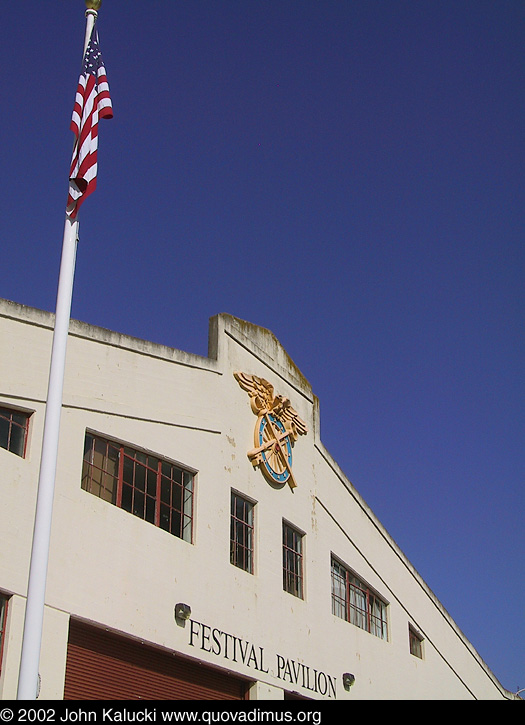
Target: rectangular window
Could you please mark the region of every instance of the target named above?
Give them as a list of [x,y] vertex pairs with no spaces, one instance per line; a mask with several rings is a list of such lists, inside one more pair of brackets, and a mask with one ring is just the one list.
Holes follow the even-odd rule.
[[158,456],[142,452],[126,445],[86,433],[84,451],[81,488],[153,524],[186,541],[192,542],[194,474]]
[[362,581],[334,558],[332,558],[331,570],[332,590],[332,613],[341,618],[383,639],[387,639],[386,603]]
[[1,447],[21,457],[25,456],[26,445],[30,414],[8,408],[0,407],[0,447]]
[[291,594],[303,599],[303,535],[285,522],[283,522],[283,589]]
[[411,625],[409,625],[409,643],[410,653],[418,658],[423,659],[423,639]]
[[254,543],[254,508],[253,504],[236,493],[232,492],[231,497],[230,553],[230,560],[232,564],[250,573],[253,573]]
[[0,594],[0,673],[1,675],[2,667],[3,653],[5,641],[5,632],[7,616],[7,603],[8,601],[5,595]]

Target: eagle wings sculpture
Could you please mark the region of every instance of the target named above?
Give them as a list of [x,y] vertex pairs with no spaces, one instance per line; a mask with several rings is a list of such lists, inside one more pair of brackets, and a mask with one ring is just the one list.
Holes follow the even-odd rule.
[[257,419],[254,436],[255,440],[255,448],[247,453],[254,467],[260,465],[267,478],[273,483],[287,480],[292,490],[296,485],[291,468],[291,448],[299,435],[305,435],[308,430],[306,425],[291,405],[290,400],[282,395],[274,395],[274,386],[263,378],[235,371],[234,376],[241,388],[249,394],[251,408]]

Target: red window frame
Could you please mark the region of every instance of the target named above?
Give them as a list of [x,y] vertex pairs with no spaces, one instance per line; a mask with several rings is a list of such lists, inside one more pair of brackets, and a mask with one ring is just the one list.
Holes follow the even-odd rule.
[[146,453],[124,444],[87,432],[85,441],[81,488],[184,540],[192,542],[194,484],[194,473],[155,454]]
[[253,573],[254,567],[254,504],[236,492],[232,491],[231,496],[230,546],[230,562],[234,565],[250,573]]
[[423,659],[423,639],[409,623],[409,649],[411,654],[419,659]]
[[388,637],[388,633],[386,613],[387,606],[383,599],[378,595],[364,582],[335,558],[332,557],[331,571],[332,587],[332,613],[385,641]]
[[303,584],[304,580],[303,571],[303,534],[289,524],[283,521],[283,590],[299,598],[303,599]]
[[[29,421],[31,414],[26,412],[3,406],[0,409],[0,423],[3,427],[7,422],[7,435],[5,440],[6,446],[0,444],[0,447],[25,459],[29,426]],[[15,443],[16,437],[12,434],[17,431],[22,437],[22,444],[18,450],[14,449],[19,447]]]

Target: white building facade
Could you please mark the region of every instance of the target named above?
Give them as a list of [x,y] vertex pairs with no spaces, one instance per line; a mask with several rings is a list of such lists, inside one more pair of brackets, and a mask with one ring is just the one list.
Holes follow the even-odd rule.
[[[209,356],[204,358],[74,321],[70,325],[40,665],[40,699],[156,700],[167,699],[343,700],[392,699],[512,699],[402,553],[324,447],[319,437],[319,406],[313,390],[271,332],[225,314],[210,320]],[[0,698],[16,699],[54,316],[6,301],[0,301],[0,467],[3,492],[0,514]]]

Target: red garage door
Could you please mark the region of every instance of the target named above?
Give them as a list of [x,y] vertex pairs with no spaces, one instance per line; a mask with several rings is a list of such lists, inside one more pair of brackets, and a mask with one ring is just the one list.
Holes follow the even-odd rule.
[[190,661],[112,633],[71,619],[69,633],[64,696],[64,700],[247,700],[247,682],[225,672]]

